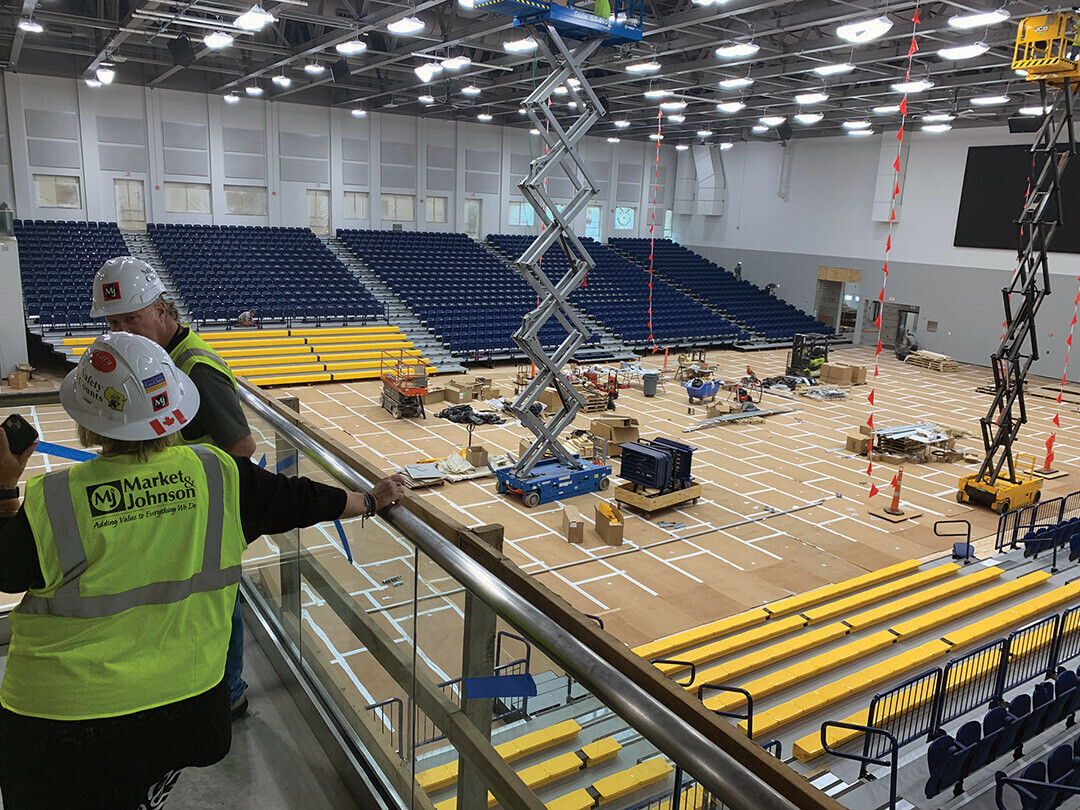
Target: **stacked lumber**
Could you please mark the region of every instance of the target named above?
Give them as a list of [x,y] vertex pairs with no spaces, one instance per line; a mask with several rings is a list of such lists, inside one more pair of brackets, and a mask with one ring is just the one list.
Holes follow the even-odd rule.
[[949,356],[923,350],[919,350],[909,354],[905,361],[909,364],[918,366],[941,372],[956,372],[959,368],[959,364]]

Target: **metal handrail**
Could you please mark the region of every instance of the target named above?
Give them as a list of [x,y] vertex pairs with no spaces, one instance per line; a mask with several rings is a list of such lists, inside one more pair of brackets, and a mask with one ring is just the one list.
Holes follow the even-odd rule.
[[[644,688],[532,603],[509,587],[449,540],[400,503],[383,511],[382,519],[417,545],[420,550],[511,625],[523,632],[551,658],[666,755],[673,759],[734,810],[796,810],[796,805],[685,720],[657,702]],[[302,431],[251,388],[240,385],[240,400],[327,473],[351,490],[369,492],[375,483]]]
[[[890,771],[889,809],[895,810],[897,802],[898,764],[898,756],[899,746],[895,737],[885,729],[839,721],[826,721],[820,727],[820,737],[823,749],[829,754],[842,758],[861,762],[860,779],[872,778],[868,771],[868,765],[888,766]],[[832,728],[861,732],[868,737],[873,734],[881,735],[891,743],[887,758],[839,751],[830,745],[828,739],[828,731]]]

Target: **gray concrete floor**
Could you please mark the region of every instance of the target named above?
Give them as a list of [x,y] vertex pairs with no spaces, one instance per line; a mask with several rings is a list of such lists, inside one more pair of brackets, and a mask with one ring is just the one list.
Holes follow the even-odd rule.
[[[234,724],[231,751],[224,760],[209,768],[190,768],[184,771],[165,806],[171,810],[206,810],[210,808],[229,808],[233,810],[324,810],[349,810],[360,807],[349,793],[270,664],[248,631],[245,638],[245,679],[249,684],[250,712]],[[0,647],[0,675],[6,662],[6,647]]]

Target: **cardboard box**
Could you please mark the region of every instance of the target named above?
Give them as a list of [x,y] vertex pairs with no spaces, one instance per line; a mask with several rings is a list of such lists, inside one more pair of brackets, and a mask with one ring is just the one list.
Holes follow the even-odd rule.
[[739,410],[735,404],[729,401],[724,401],[706,404],[706,418],[709,419],[727,415],[735,412]]
[[482,467],[487,465],[488,461],[488,452],[484,446],[480,445],[475,445],[466,449],[465,456],[466,460],[474,467]]
[[822,368],[822,373],[819,381],[823,384],[838,386],[851,386],[853,377],[853,367],[836,364],[825,364]]
[[576,544],[582,544],[584,540],[584,525],[578,509],[571,505],[564,505],[563,510],[562,519],[563,533],[569,543]]
[[865,366],[853,366],[853,374],[852,385],[862,385],[866,384],[867,374],[867,370]]
[[25,372],[28,379],[32,379],[32,372],[35,370],[33,366],[27,363],[17,363],[14,371],[21,372]]
[[[595,527],[601,538],[606,545],[616,546],[623,544],[624,530],[624,519],[620,510],[614,506],[605,503],[595,505]],[[601,511],[601,507],[609,509],[614,516],[614,521]]]
[[13,371],[8,378],[8,384],[11,389],[24,389],[28,387],[29,379],[30,376],[28,372],[22,371]]
[[859,426],[859,432],[866,436],[870,436],[873,430],[867,424],[863,424]]
[[447,388],[443,389],[443,397],[446,402],[450,404],[460,404],[470,402],[472,398],[469,392],[451,384]]
[[446,390],[442,388],[430,388],[427,393],[422,395],[422,399],[425,405],[426,406],[443,402],[445,399]]
[[862,455],[867,453],[869,442],[869,436],[863,434],[860,432],[848,434],[846,440],[846,449],[851,452]]
[[593,419],[590,424],[590,433],[607,441],[607,456],[616,457],[621,455],[621,444],[626,442],[637,441],[640,437],[639,420],[631,417],[605,416]]

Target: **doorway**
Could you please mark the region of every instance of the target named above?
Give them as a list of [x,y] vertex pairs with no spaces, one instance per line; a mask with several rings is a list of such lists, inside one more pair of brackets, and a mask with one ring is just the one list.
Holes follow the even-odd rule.
[[328,235],[330,231],[330,196],[328,190],[308,189],[307,193],[309,229],[317,235]]
[[146,230],[146,219],[144,195],[144,184],[143,180],[114,179],[114,192],[116,208],[116,218],[118,226],[121,230]]
[[602,210],[600,206],[590,205],[586,207],[585,228],[585,236],[600,241],[601,239],[601,216]]
[[919,310],[914,308],[903,308],[898,310],[897,317],[897,326],[894,340],[894,344],[897,345],[902,341],[906,333],[910,331],[914,336],[917,330]]
[[829,327],[837,334],[854,334],[858,317],[859,293],[861,285],[861,270],[854,269],[819,266],[818,270],[814,309],[815,318]]
[[482,231],[482,200],[473,198],[466,198],[464,201],[464,229],[466,234],[473,239],[480,240]]

